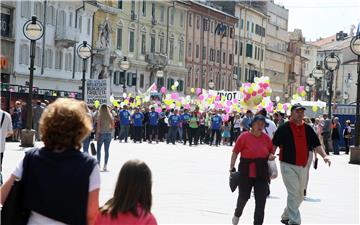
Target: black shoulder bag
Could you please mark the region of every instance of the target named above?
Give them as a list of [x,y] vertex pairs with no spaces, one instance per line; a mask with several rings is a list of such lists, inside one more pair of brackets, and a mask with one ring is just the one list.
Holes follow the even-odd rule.
[[1,211],[1,225],[26,225],[28,221],[30,214],[30,210],[25,208],[24,204],[25,184],[27,177],[28,160],[29,154],[26,154],[23,160],[23,172],[21,180],[17,181],[14,181],[10,191],[4,204]]

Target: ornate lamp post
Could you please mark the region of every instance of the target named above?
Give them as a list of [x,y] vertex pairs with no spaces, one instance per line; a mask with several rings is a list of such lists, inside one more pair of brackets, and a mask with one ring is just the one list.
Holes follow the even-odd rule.
[[[120,63],[120,67],[124,72],[126,76],[126,71],[130,69],[131,64],[129,60],[128,60],[126,56],[124,56]],[[126,80],[124,85],[123,83],[123,94],[126,93]]]
[[34,66],[35,55],[36,41],[43,37],[44,32],[42,22],[38,21],[36,16],[32,16],[32,19],[26,22],[23,27],[23,33],[26,38],[30,41],[30,65],[29,69],[30,73],[29,80],[29,93],[27,101],[27,112],[26,129],[22,130],[21,147],[34,147],[34,142],[35,132],[32,128],[32,110],[33,80],[33,74],[35,69]]
[[83,41],[83,43],[78,46],[77,51],[78,56],[82,59],[83,59],[83,65],[82,88],[82,100],[85,100],[85,89],[86,71],[86,61],[90,56],[91,58],[91,49],[90,45],[87,44],[87,41]]
[[332,85],[333,87],[333,81],[334,71],[338,69],[340,64],[340,59],[337,57],[333,51],[331,54],[326,57],[325,56],[324,62],[325,68],[330,71],[330,74],[328,86],[329,95],[328,104],[328,118],[331,118],[331,111],[332,107],[331,106],[333,94],[333,90]]
[[351,146],[350,164],[351,163],[355,163],[360,164],[360,23],[358,26],[358,31],[356,35],[352,39],[350,43],[350,48],[352,52],[356,55],[357,55],[357,76],[358,74],[357,83],[357,91],[356,108],[356,112],[355,133],[355,141],[354,146]]

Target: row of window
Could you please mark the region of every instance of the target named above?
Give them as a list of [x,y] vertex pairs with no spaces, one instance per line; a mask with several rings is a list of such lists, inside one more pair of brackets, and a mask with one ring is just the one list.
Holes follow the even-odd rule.
[[[56,9],[53,5],[48,5],[46,8],[46,24],[51,25],[65,27],[69,26],[70,27],[76,27],[81,31],[79,32],[83,32],[83,17],[80,15],[78,18],[77,24],[75,24],[76,19],[75,18],[75,12],[65,12],[65,10]],[[31,1],[21,1],[21,16],[27,18],[31,18],[31,5],[32,7]],[[33,14],[37,16],[39,20],[43,22],[44,18],[43,19],[44,11],[44,7],[43,3],[39,2],[34,2],[33,5],[34,7]],[[86,32],[89,36],[91,32],[91,19],[87,17]]]
[[[255,77],[261,77],[262,75],[262,73],[260,71],[248,69],[249,68],[245,68],[245,82],[254,82]],[[243,68],[234,66],[233,73],[237,75],[239,80],[242,81],[242,69]]]
[[[178,47],[179,51],[178,52],[178,56],[179,62],[183,62],[184,54],[184,41],[181,37],[178,42],[178,46],[176,46],[175,45],[175,39],[173,38],[169,38],[169,58],[170,60],[174,60],[175,48]],[[141,37],[141,44],[140,49],[141,49],[140,53],[144,55],[148,52],[155,53],[156,51],[156,35],[152,34],[150,36],[150,47],[149,49],[147,48],[146,33],[142,33],[140,39]],[[135,31],[130,29],[129,34],[129,38],[128,49],[131,53],[135,51]],[[122,50],[123,48],[123,36],[123,29],[118,27],[117,32],[117,44],[116,42],[117,49]],[[165,53],[166,49],[165,50],[166,39],[165,41],[165,36],[159,36],[158,41],[159,45],[158,49],[160,53]]]
[[[212,72],[209,76],[208,80],[213,80],[215,84],[215,89],[231,89],[232,85],[232,77],[226,76],[225,75],[221,77],[220,74],[215,74],[213,77]],[[206,77],[206,71],[202,73],[201,82],[199,79],[199,73],[198,69],[197,72],[193,75],[190,70],[188,74],[187,82],[187,86],[190,87],[196,87],[207,88]]]
[[[141,13],[143,17],[147,17],[147,4],[148,0],[142,0],[141,5]],[[170,25],[174,25],[175,21],[175,17],[176,9],[172,8],[171,7],[169,18],[169,23]],[[156,21],[156,9],[157,3],[155,2],[151,2],[151,18]],[[164,4],[159,6],[160,14],[160,18],[159,18],[162,23],[165,21],[165,8]],[[132,15],[136,14],[137,10],[136,9],[136,2],[135,0],[131,0],[131,13]],[[184,12],[181,12],[179,18],[179,23],[180,27],[184,27]],[[118,0],[117,4],[117,8],[122,9],[123,9],[123,2],[122,0]],[[140,5],[140,0],[139,3]]]
[[[45,52],[44,59],[44,67],[50,69],[54,68],[59,70],[72,71],[73,69],[73,52],[68,52],[64,53],[63,51],[59,49],[55,50],[55,55],[52,49],[46,48],[44,54]],[[26,43],[20,46],[19,63],[25,65],[29,65],[30,56],[29,55],[29,47]],[[35,53],[35,57],[34,62],[35,66],[42,67],[42,48],[36,46]],[[82,60],[76,55],[75,62],[75,72],[79,72],[82,71],[82,65],[83,67]],[[89,60],[87,60],[86,71],[88,67]],[[55,66],[54,64],[55,61]]]
[[[260,36],[265,37],[265,28],[260,25],[256,24],[253,22],[251,22],[251,27],[250,25],[250,21],[246,21],[246,31],[249,32],[254,33]],[[236,25],[237,29],[239,26],[239,22],[240,24],[240,29],[244,29],[244,19],[240,19],[238,23]]]
[[[212,33],[214,33],[217,27],[223,23],[219,22],[216,22],[207,18],[203,18],[202,23],[202,30],[205,31],[209,31]],[[235,34],[235,29],[232,27],[225,25],[226,26],[226,30],[224,30],[223,36],[229,36],[230,38],[234,38]],[[201,17],[197,15],[196,18],[196,29],[198,30],[200,29]],[[190,12],[188,18],[188,23],[189,27],[192,27],[193,25],[192,15]]]
[[[138,85],[137,84],[137,74],[135,73],[130,72],[116,71],[113,75],[113,82],[115,86],[124,85],[129,86],[129,87]],[[167,80],[167,84],[166,86],[168,90],[172,90],[171,88],[175,81],[177,81],[172,78],[168,78]],[[180,83],[179,84],[176,90],[182,92],[184,89],[184,81],[182,80],[176,80]],[[139,85],[140,88],[144,88],[144,74],[140,74]],[[164,86],[164,78],[157,78],[157,86],[160,87]]]
[[[256,45],[253,52],[253,45],[248,43],[246,45],[246,57],[253,58],[253,54],[255,60],[263,61],[264,54],[264,50],[261,48],[257,46]],[[238,42],[236,39],[235,44],[235,56],[236,54],[237,56],[238,52],[241,57],[243,54],[243,44],[244,43],[240,42],[240,46],[238,46]]]

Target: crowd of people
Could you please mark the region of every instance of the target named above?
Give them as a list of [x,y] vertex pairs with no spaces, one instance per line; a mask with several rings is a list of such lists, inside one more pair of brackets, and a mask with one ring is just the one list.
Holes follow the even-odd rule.
[[[337,118],[304,118],[304,107],[298,104],[292,105],[290,117],[282,113],[275,113],[270,116],[264,108],[254,114],[250,109],[245,114],[234,112],[227,116],[225,111],[219,110],[200,111],[197,106],[190,110],[181,107],[177,109],[163,109],[159,113],[153,106],[129,108],[126,104],[122,108],[110,107],[104,104],[97,108],[88,106],[82,101],[61,98],[48,105],[38,101],[34,109],[38,115],[33,117],[33,126],[36,130],[37,139],[44,142],[44,148],[35,148],[27,152],[24,158],[19,162],[11,176],[1,188],[1,203],[4,204],[14,182],[19,179],[26,188],[24,204],[30,211],[29,221],[38,224],[156,224],[156,219],[151,213],[151,171],[144,162],[133,160],[124,164],[120,172],[113,197],[99,210],[100,169],[102,148],[103,143],[105,153],[103,171],[107,170],[110,144],[114,139],[125,143],[131,140],[136,143],[148,142],[153,143],[165,142],[169,144],[198,145],[200,144],[234,146],[230,164],[230,172],[234,173],[235,163],[240,153],[240,161],[238,169],[241,173],[239,181],[239,194],[232,224],[237,225],[243,209],[250,196],[253,187],[256,205],[253,224],[263,224],[266,199],[270,191],[269,187],[268,160],[274,160],[278,149],[281,172],[288,195],[287,204],[280,221],[285,224],[301,224],[299,207],[306,194],[309,168],[314,157],[318,154],[330,165],[329,153],[339,154],[339,141],[342,136],[345,141],[347,155],[351,132],[350,121],[346,121],[346,125],[342,129]],[[10,114],[0,110],[2,141],[1,164],[5,147],[5,136],[13,136],[17,140],[15,130],[22,126],[21,103],[17,102]],[[96,159],[87,154],[92,139],[97,140],[97,155]],[[117,221],[127,221],[127,223],[117,223]]]

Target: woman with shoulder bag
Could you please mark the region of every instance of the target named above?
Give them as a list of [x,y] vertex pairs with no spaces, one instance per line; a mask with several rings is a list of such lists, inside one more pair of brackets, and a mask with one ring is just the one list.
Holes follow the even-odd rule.
[[[59,98],[45,109],[41,117],[39,129],[41,138],[45,145],[42,149],[35,148],[26,152],[25,158],[20,161],[11,176],[1,189],[1,203],[6,205],[6,200],[13,185],[15,180],[22,180],[23,188],[23,207],[31,211],[27,224],[50,224],[55,225],[72,224],[81,225],[85,224],[92,225],[97,215],[99,203],[98,200],[100,185],[100,173],[95,159],[80,151],[82,140],[90,134],[92,127],[90,119],[87,115],[85,109],[85,103],[72,99],[65,99]],[[26,172],[26,176],[22,177],[23,172]]]
[[239,193],[237,204],[234,215],[232,219],[232,224],[237,225],[240,217],[247,202],[250,197],[251,191],[254,187],[255,203],[254,225],[258,225],[263,224],[265,204],[269,188],[269,173],[268,160],[275,160],[273,147],[271,139],[263,132],[263,130],[267,124],[265,121],[265,117],[261,115],[256,115],[250,123],[251,131],[246,131],[240,135],[235,144],[231,158],[230,167],[230,172],[234,172],[235,168],[234,167],[238,154],[241,154],[240,162],[238,168],[240,174],[238,187]]
[[346,154],[349,154],[349,147],[351,136],[351,122],[350,120],[346,120],[345,125],[346,126],[343,131],[343,136],[345,144],[346,152]]
[[105,154],[105,160],[104,164],[103,171],[107,171],[107,166],[109,155],[109,151],[110,143],[112,139],[112,131],[114,128],[114,120],[107,105],[106,104],[102,104],[99,110],[99,113],[97,117],[96,137],[97,139],[97,159],[100,166],[101,156],[101,150],[102,144],[104,144]]

